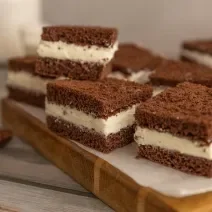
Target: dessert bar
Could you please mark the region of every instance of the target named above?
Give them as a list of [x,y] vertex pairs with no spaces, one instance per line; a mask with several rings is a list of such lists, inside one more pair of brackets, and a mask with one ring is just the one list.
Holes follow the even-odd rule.
[[112,65],[113,65],[113,70],[111,74],[109,74],[109,77],[114,78],[132,81],[137,82],[143,84],[149,82],[149,76],[155,69],[163,60],[162,57],[154,55],[153,53],[148,50],[137,45],[132,43],[123,43],[119,45],[119,49],[118,50],[115,54]]
[[11,58],[8,63],[9,68],[8,73],[7,82],[7,86],[9,93],[9,98],[11,98],[17,101],[24,102],[33,105],[41,107],[44,107],[45,101],[46,90],[46,86],[48,82],[54,79],[55,78],[49,78],[40,76],[35,73],[35,65],[37,58],[38,57],[32,57],[27,56],[29,57],[23,57]]
[[191,41],[187,41],[183,43],[181,50],[181,58],[182,60],[192,62],[201,64],[206,66],[210,68],[212,68],[212,40],[195,40]]
[[188,173],[210,177],[212,177],[212,114],[212,88],[187,82],[180,84],[173,88],[170,88],[142,104],[137,108],[135,116],[137,124],[136,132],[134,137],[139,149],[137,154],[141,157]]
[[172,87],[175,86],[180,83],[185,82],[190,82],[198,84],[201,84],[210,87],[212,87],[212,74],[211,69],[207,67],[202,65],[191,63],[179,61],[170,60],[166,60],[158,67],[154,73],[150,75],[150,79],[151,83],[154,87],[154,94],[158,94],[159,93],[168,87]]
[[86,26],[68,26],[70,27],[62,26],[52,26],[48,27],[44,27],[43,30],[40,43],[37,52],[40,57],[36,65],[36,72],[41,75],[46,76],[58,77],[63,76],[73,79],[80,80],[90,80],[94,81],[106,77],[111,70],[111,61],[118,47],[117,34],[117,30],[114,28],[92,27]]
[[148,85],[140,85],[135,83],[113,79],[106,79],[108,80],[96,81],[87,81],[65,80],[56,81],[48,84],[47,87],[47,100],[46,104],[47,124],[51,130],[61,135],[81,143],[89,147],[93,148],[102,152],[107,153],[117,148],[127,145],[133,141],[134,127],[135,122],[134,115],[135,109],[137,105],[151,97],[152,93],[152,88]]

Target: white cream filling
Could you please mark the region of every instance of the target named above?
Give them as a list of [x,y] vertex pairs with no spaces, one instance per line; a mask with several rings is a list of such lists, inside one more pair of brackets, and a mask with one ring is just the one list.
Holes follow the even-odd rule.
[[132,106],[131,108],[116,114],[106,119],[96,118],[74,108],[70,108],[69,106],[59,105],[46,101],[46,106],[45,110],[47,115],[50,115],[68,122],[80,127],[84,127],[90,130],[93,130],[106,136],[107,136],[112,133],[116,133],[120,131],[120,130],[129,126],[132,126],[135,122],[134,116],[136,105]]
[[128,77],[125,77],[127,76],[122,73],[118,71],[115,71],[111,73],[108,75],[108,78],[113,78],[121,80],[128,80]]
[[208,54],[195,51],[187,50],[188,49],[184,49],[181,51],[181,55],[187,57],[189,59],[193,60],[198,63],[201,64],[205,65],[212,68],[212,56]]
[[139,83],[144,84],[148,82],[149,82],[149,78],[150,74],[154,73],[153,72],[148,70],[140,70],[142,71],[132,73],[130,77],[129,78],[130,81],[133,81]]
[[174,136],[172,134],[165,132],[159,132],[155,130],[151,130],[146,128],[142,128],[138,126],[137,126],[134,138],[135,138],[136,143],[139,145],[150,145],[152,146],[164,148],[164,149],[177,151],[183,154],[204,158],[211,160],[212,158],[212,145],[206,146],[200,146],[198,141],[192,141],[186,138],[182,138]]
[[153,96],[155,96],[161,93],[167,89],[168,88],[170,87],[166,86],[156,86],[154,87],[153,88]]
[[118,48],[118,42],[117,42],[112,46],[107,48],[94,45],[88,46],[81,46],[74,44],[68,44],[61,41],[55,42],[41,40],[37,50],[38,55],[41,57],[46,57],[58,59],[63,60],[71,60],[75,61],[92,62],[96,62],[104,64],[110,61],[113,57]]
[[11,86],[13,87],[35,92],[38,93],[45,94],[47,93],[46,88],[47,83],[53,80],[51,79],[45,79],[38,76],[36,76],[28,72],[24,71],[8,71],[7,85]]
[[149,82],[149,78],[150,74],[154,73],[153,72],[148,70],[140,70],[142,71],[134,72],[131,71],[129,76],[127,76],[122,73],[118,71],[115,71],[108,75],[110,76],[107,77],[114,78],[124,80],[126,80],[136,82],[141,84],[145,84],[145,83]]

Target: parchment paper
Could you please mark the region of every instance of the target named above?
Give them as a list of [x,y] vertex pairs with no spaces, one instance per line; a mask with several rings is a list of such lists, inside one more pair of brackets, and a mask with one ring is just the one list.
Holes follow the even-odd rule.
[[[144,159],[137,159],[135,158],[137,154],[136,149],[136,144],[134,143],[127,146],[123,148],[118,149],[109,154],[105,154],[101,153],[77,143],[79,146],[97,156],[102,158],[109,163],[131,177],[133,179],[140,185],[150,187],[166,195],[177,197],[182,197],[190,195],[212,191],[212,179],[207,178],[203,177],[199,177],[186,174],[182,172],[149,161]],[[44,110],[40,109],[30,106],[24,104],[16,103],[27,112],[41,121],[45,124],[45,114]]]

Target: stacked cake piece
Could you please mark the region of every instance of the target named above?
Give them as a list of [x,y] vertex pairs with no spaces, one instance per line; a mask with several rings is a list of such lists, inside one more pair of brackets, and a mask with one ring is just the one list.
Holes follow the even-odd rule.
[[181,59],[187,61],[201,64],[210,67],[208,68],[212,68],[212,40],[194,40],[192,41],[187,41],[183,43],[181,53]]
[[135,140],[139,148],[139,156],[188,173],[212,177],[212,97],[212,88],[208,88],[204,86],[186,82],[178,85],[177,87],[167,89],[167,90],[142,104],[137,108],[135,117],[138,124],[135,135]]
[[151,83],[154,87],[154,95],[156,95],[166,89],[166,88],[175,86],[180,83],[185,82],[190,82],[204,85],[210,87],[212,87],[212,73],[211,69],[205,66],[197,64],[184,62],[180,61],[166,60],[158,67],[154,73],[150,75],[150,79]]
[[9,93],[9,98],[11,98],[17,101],[24,102],[33,105],[41,107],[44,107],[45,104],[46,86],[48,82],[54,80],[55,78],[48,77],[44,77],[40,76],[35,73],[35,66],[37,58],[35,57],[22,57],[24,58],[18,57],[20,58],[14,58],[10,59],[8,64],[9,68],[8,72],[7,85]]
[[42,39],[39,45],[38,50],[39,59],[36,66],[36,72],[41,75],[45,76],[58,77],[62,76],[67,77],[72,79],[83,80],[91,80],[95,81],[106,77],[111,70],[111,61],[118,47],[117,36],[117,30],[112,28],[92,27],[88,27],[72,26],[68,27],[58,26],[53,27],[43,27]]
[[56,81],[48,84],[47,89],[47,100],[46,104],[47,124],[50,129],[59,134],[79,142],[87,146],[106,153],[111,151],[116,148],[126,145],[133,141],[134,127],[135,122],[134,115],[136,106],[151,97],[152,93],[152,88],[148,85],[141,85],[131,82],[123,81],[112,79],[96,82],[88,81],[84,81],[66,80]]
[[13,99],[40,107],[44,107],[46,91],[46,86],[49,81],[65,78],[84,80],[99,80],[106,77],[111,71],[111,61],[118,47],[117,34],[117,30],[112,28],[92,27],[86,27],[74,26],[66,27],[55,26],[51,27],[44,27],[41,37],[41,41],[38,47],[38,53],[39,57],[35,57],[13,58],[9,60],[9,67],[7,84],[9,91],[9,97]]
[[164,59],[163,58],[159,56],[154,54],[150,51],[137,45],[130,43],[123,43],[119,45],[119,49],[115,54],[115,56],[113,62],[113,71],[109,76],[109,77],[114,78],[132,81],[137,82],[143,84],[149,82],[149,75],[161,64]]

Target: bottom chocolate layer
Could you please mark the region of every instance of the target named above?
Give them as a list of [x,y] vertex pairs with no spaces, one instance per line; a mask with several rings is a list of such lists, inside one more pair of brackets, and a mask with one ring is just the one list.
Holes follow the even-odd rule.
[[84,145],[105,153],[108,153],[117,148],[123,147],[124,146],[132,142],[133,142],[134,126],[128,127],[123,129],[119,132],[114,134],[110,134],[109,136],[105,137],[102,135],[92,130],[89,130],[85,128],[79,127],[68,122],[56,118],[52,116],[47,116],[47,124],[49,128],[50,129],[60,135],[79,142],[80,143]]
[[39,107],[44,108],[45,104],[45,95],[43,94],[39,94],[32,92],[27,91],[27,90],[15,88],[10,86],[6,87],[8,88],[9,93],[8,97],[15,100],[19,102],[23,102],[31,105]]
[[106,66],[98,63],[89,63],[85,62],[85,63],[78,62],[67,60],[60,60],[49,58],[41,58],[37,61],[36,66],[36,72],[40,75],[46,76],[49,77],[60,77],[62,76],[71,78],[69,79],[80,80],[89,80],[93,81],[102,79],[106,77],[111,72],[112,68],[111,62],[110,64],[109,62]]
[[181,55],[180,58],[180,60],[185,62],[198,63],[196,61]]
[[159,147],[154,147],[150,145],[140,145],[138,149],[138,157],[146,158],[147,159],[164,165],[191,174],[203,176],[212,177],[212,161],[202,158],[187,155],[179,153],[180,152],[166,150]]

